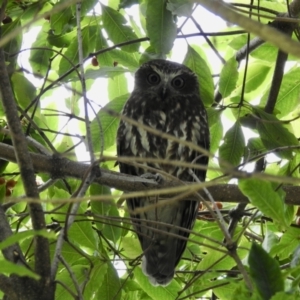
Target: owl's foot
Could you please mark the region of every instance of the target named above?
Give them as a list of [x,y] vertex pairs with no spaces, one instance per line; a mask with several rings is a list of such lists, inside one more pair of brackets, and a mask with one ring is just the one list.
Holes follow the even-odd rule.
[[147,173],[143,174],[139,177],[151,180],[153,180],[158,183],[161,184],[164,182],[164,179],[162,175],[157,173],[156,174],[150,173]]

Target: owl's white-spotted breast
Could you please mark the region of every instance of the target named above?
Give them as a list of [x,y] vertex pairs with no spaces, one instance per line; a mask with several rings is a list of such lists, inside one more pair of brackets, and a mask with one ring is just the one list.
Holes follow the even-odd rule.
[[[142,65],[136,72],[134,90],[124,106],[122,114],[127,117],[165,133],[172,135],[185,141],[189,141],[204,148],[209,150],[209,130],[206,111],[199,95],[199,85],[197,77],[190,69],[183,65],[165,60],[152,60]],[[143,251],[142,270],[153,285],[168,285],[174,276],[175,269],[185,249],[189,233],[179,229],[181,228],[192,230],[197,214],[199,202],[182,199],[167,205],[161,205],[166,199],[157,196],[136,198],[126,200],[134,228],[138,236]],[[172,140],[166,139],[148,132],[144,128],[134,126],[121,119],[117,134],[117,153],[119,157],[124,156],[132,157],[134,163],[134,157],[165,159],[204,165],[208,165],[208,157]],[[119,163],[120,171],[127,174],[140,176],[146,173],[155,173],[152,168],[166,172],[184,181],[194,181],[193,176],[189,173],[189,169],[179,166],[161,163],[149,163],[145,160],[144,165],[152,167],[151,171],[140,167],[134,166],[129,163]],[[201,181],[205,180],[206,170],[193,169],[194,173]],[[151,209],[145,209],[139,213],[135,213],[136,208],[145,208],[150,205]]]

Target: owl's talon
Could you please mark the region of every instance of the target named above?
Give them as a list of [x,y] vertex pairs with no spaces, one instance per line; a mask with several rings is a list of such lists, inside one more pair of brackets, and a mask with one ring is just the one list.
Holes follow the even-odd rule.
[[139,177],[146,179],[153,180],[158,183],[161,184],[164,182],[164,179],[162,175],[158,173],[155,174],[151,173],[146,173],[144,174],[143,174]]

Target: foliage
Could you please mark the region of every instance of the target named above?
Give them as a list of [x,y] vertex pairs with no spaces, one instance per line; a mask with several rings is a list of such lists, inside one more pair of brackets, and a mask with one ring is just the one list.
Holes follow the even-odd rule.
[[[199,5],[207,1],[165,0],[83,0],[80,9],[76,1],[51,0],[8,1],[3,14],[0,43],[5,55],[5,62],[19,115],[14,117],[15,124],[20,124],[28,142],[28,149],[32,156],[40,199],[29,199],[31,188],[22,175],[22,161],[14,162],[11,144],[18,154],[16,142],[10,133],[12,112],[1,104],[0,159],[0,246],[1,254],[0,294],[2,299],[7,291],[4,284],[6,279],[26,278],[42,284],[43,275],[40,256],[52,264],[51,283],[55,277],[55,299],[198,299],[214,295],[219,299],[298,299],[300,291],[299,245],[300,221],[296,207],[285,203],[299,204],[300,164],[299,142],[300,136],[300,78],[299,57],[287,56],[271,43],[262,42],[239,27],[224,23],[222,29],[202,31],[206,14]],[[174,279],[168,287],[152,287],[142,272],[140,266],[141,249],[136,236],[132,229],[121,191],[133,192],[128,178],[117,177],[115,139],[120,113],[132,87],[132,76],[141,63],[154,58],[172,59],[183,63],[192,69],[199,78],[201,96],[208,112],[211,137],[211,156],[207,180],[216,203],[209,206],[213,211],[220,210],[225,227],[220,226],[219,218],[204,205],[199,207],[199,215]],[[292,23],[273,22],[277,12],[285,12],[289,3],[294,18],[300,15],[296,5],[299,1],[245,1],[234,1],[234,9],[242,9],[241,14],[263,24],[270,22],[275,29],[280,28],[288,40],[296,43],[299,34]],[[229,183],[237,185],[240,192],[233,201],[240,202],[245,195],[251,204],[236,217],[232,209],[236,204],[226,202],[226,195],[219,195],[225,202],[221,203],[213,187],[223,183],[230,189]],[[100,159],[101,171],[82,197],[88,174],[81,163],[76,165],[80,171],[74,171],[71,164],[65,168],[60,158],[78,162],[94,156]],[[17,264],[10,255],[17,244],[24,256],[24,261]],[[23,49],[22,43],[35,32],[37,36],[33,40],[30,49]],[[45,219],[45,225],[38,229],[35,207],[41,203],[38,216]],[[48,242],[45,253],[37,255],[38,244],[43,240]],[[7,91],[1,89],[0,99],[5,101]],[[230,231],[224,240],[224,231],[230,221]],[[186,192],[175,187],[175,195]],[[28,62],[24,62],[24,53],[28,53]],[[5,77],[0,70],[0,82]],[[37,157],[49,158],[49,163]]]

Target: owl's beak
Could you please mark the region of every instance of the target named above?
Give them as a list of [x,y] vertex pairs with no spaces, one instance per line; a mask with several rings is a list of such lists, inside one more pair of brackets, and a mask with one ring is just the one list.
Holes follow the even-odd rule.
[[160,90],[159,93],[160,96],[162,100],[166,99],[169,93],[169,89],[168,89],[167,85],[163,85]]

